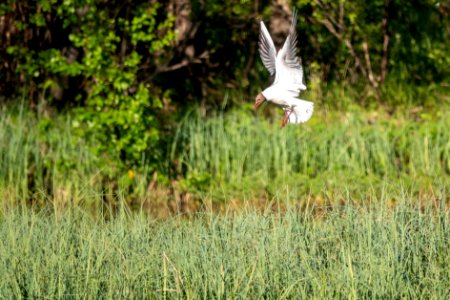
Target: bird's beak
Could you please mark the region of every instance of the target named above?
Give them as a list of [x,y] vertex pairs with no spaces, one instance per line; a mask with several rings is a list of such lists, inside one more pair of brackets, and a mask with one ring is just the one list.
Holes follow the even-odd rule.
[[259,99],[255,101],[254,108],[257,109],[261,106],[262,103],[264,103],[265,99],[266,98],[263,97],[259,98]]

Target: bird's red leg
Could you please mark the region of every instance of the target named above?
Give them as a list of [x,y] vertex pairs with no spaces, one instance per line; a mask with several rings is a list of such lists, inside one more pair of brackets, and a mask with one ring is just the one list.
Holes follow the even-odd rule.
[[282,128],[286,125],[287,115],[285,110],[283,110],[284,114],[284,116],[281,123],[280,128]]
[[284,119],[283,117],[282,122],[280,128],[283,128],[287,123],[289,119],[291,114],[292,114],[293,110],[293,108],[290,108],[290,110],[288,114],[287,114],[285,110],[283,110],[284,112]]

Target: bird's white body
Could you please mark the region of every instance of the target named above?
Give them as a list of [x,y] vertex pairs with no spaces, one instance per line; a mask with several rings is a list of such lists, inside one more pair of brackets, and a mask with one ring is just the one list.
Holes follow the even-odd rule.
[[288,117],[288,123],[303,123],[309,120],[314,110],[314,106],[312,102],[297,98],[293,96],[291,92],[287,91],[286,88],[281,85],[272,85],[266,89],[262,92],[263,96],[269,101],[277,105],[282,107]]
[[266,100],[282,107],[285,113],[285,122],[290,123],[303,123],[310,119],[314,110],[314,106],[312,102],[304,100],[298,98],[299,92],[306,89],[303,76],[303,69],[300,60],[296,55],[296,34],[295,30],[296,18],[296,12],[294,12],[289,34],[282,48],[277,52],[273,42],[267,29],[262,21],[260,33],[259,48],[261,59],[271,75],[275,75],[275,79],[272,85],[265,89],[262,94]]

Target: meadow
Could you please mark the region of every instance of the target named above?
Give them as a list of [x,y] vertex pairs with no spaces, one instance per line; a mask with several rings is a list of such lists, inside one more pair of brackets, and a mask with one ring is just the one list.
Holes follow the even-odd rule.
[[421,209],[410,204],[414,197],[405,193],[397,195],[402,201],[394,208],[388,208],[381,198],[372,205],[360,207],[348,205],[330,207],[326,215],[317,218],[310,207],[300,211],[292,207],[282,213],[246,211],[227,215],[198,214],[190,220],[177,216],[159,222],[143,214],[129,214],[123,211],[112,220],[106,221],[75,211],[58,214],[47,212],[14,211],[1,216],[0,221],[0,293],[3,298],[31,298],[186,299],[296,299],[300,298],[317,299],[335,298],[360,299],[449,299],[450,221],[445,203],[439,202],[436,207],[431,205]]
[[370,201],[373,195],[379,198],[405,189],[421,201],[437,198],[450,184],[450,119],[447,110],[423,111],[411,109],[391,114],[381,111],[366,111],[356,108],[344,112],[324,110],[303,126],[289,126],[280,131],[278,111],[266,110],[267,116],[247,110],[223,112],[214,117],[202,118],[196,110],[191,111],[179,122],[177,131],[168,136],[158,170],[150,172],[145,166],[140,169],[121,169],[114,163],[118,158],[92,154],[96,145],[78,137],[69,114],[53,118],[45,115],[38,117],[19,106],[13,109],[5,107],[0,115],[0,167],[0,196],[4,199],[3,206],[23,204],[41,207],[64,207],[70,205],[96,210],[106,207],[118,207],[121,203],[138,210],[152,203],[186,199],[195,207],[209,201],[219,205],[229,203],[231,198],[238,201],[285,199],[300,201],[315,199],[326,204],[338,200],[356,202]]
[[391,113],[350,108],[345,112],[321,111],[307,124],[279,129],[277,112],[269,109],[257,114],[249,110],[222,112],[213,117],[203,118],[196,109],[187,114],[166,144],[167,150],[157,173],[144,169],[126,170],[116,178],[111,175],[115,170],[108,157],[92,155],[92,145],[76,137],[74,124],[69,115],[52,118],[44,114],[37,116],[20,106],[3,108],[0,117],[0,196],[2,200],[0,211],[0,294],[2,298],[91,298],[208,299],[239,298],[248,299],[337,298],[442,299],[449,298],[450,225],[448,188],[450,184],[450,119],[446,110],[430,112],[413,110]]

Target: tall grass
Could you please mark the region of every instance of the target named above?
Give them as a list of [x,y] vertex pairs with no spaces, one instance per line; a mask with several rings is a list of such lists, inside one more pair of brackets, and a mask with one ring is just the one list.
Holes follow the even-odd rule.
[[[95,155],[93,149],[96,144],[89,144],[75,133],[76,128],[73,124],[69,114],[64,114],[52,117],[37,114],[19,105],[0,107],[0,196],[3,207],[25,204],[40,207],[50,206],[65,207],[78,206],[96,210],[101,208],[105,203],[109,206],[118,204],[119,191],[129,192],[128,199],[137,194],[141,197],[145,197],[145,190],[151,178],[145,171],[131,180],[126,170],[122,172],[117,171],[115,162],[111,157]],[[129,186],[133,186],[132,192]]]
[[[270,120],[245,111],[233,112],[207,119],[190,114],[181,122],[167,152],[165,176],[173,180],[174,198],[192,199],[190,195],[228,202],[252,198],[269,200],[269,205],[263,212],[250,209],[221,215],[202,212],[190,218],[174,216],[164,221],[157,221],[148,215],[145,205],[151,192],[155,201],[159,194],[148,186],[156,181],[150,174],[114,173],[112,158],[93,156],[88,144],[75,136],[70,118],[60,117],[56,120],[36,116],[26,111],[1,108],[0,114],[0,298],[109,298],[192,299],[245,298],[256,299],[329,298],[450,299],[450,228],[448,188],[450,184],[450,123],[448,111],[444,110],[433,115],[422,113],[391,115],[350,110],[346,113],[317,113],[309,123],[280,130]],[[135,214],[129,211],[131,192],[141,205]],[[109,206],[116,206],[115,218],[103,205],[108,201]],[[29,209],[23,202],[42,209]],[[108,181],[118,186],[108,189]]]
[[[7,299],[30,298],[197,299],[299,299],[327,299],[331,298],[368,299],[449,299],[450,219],[442,201],[435,208],[427,207],[422,211],[410,205],[410,194],[398,193],[376,201],[374,205],[357,207],[348,205],[332,207],[325,217],[314,217],[310,209],[300,212],[292,208],[281,214],[268,213],[258,214],[251,211],[221,217],[205,214],[189,220],[174,218],[159,223],[141,215],[123,213],[111,221],[105,222],[75,211],[67,211],[63,214],[52,214],[12,211],[0,217],[0,297]],[[384,202],[391,196],[401,197],[400,205],[388,210]]]
[[45,117],[37,118],[35,114],[19,106],[17,107],[1,107],[0,114],[0,163],[0,188],[3,205],[11,205],[31,199],[36,205],[41,202],[62,201],[77,201],[77,193],[84,193],[84,197],[92,192],[89,188],[94,186],[89,182],[95,179],[95,175],[101,167],[99,159],[93,156],[83,141],[74,137],[70,120],[61,118],[56,123]]
[[271,194],[286,187],[304,193],[318,193],[323,189],[342,190],[353,190],[364,194],[368,188],[391,184],[396,184],[395,188],[410,187],[414,190],[426,191],[449,184],[450,164],[450,120],[448,112],[431,116],[424,113],[417,121],[405,114],[392,116],[376,112],[368,113],[358,110],[332,115],[315,115],[310,122],[300,125],[292,125],[280,130],[277,124],[273,124],[264,117],[257,117],[237,112],[206,119],[194,116],[188,118],[181,124],[172,153],[173,158],[188,175],[194,183],[205,177],[225,190],[232,193],[236,190],[239,194],[249,187],[254,191],[262,191]]
[[[379,197],[385,189],[396,191],[404,188],[418,196],[435,194],[450,184],[450,118],[446,110],[432,114],[422,113],[389,115],[382,112],[363,112],[359,108],[342,113],[319,112],[306,124],[288,126],[282,130],[266,116],[260,116],[244,110],[230,112],[206,119],[190,113],[181,122],[173,137],[169,137],[169,147],[162,164],[167,168],[159,170],[159,182],[168,189],[178,191],[164,194],[166,199],[179,192],[187,192],[199,199],[209,198],[213,201],[235,199],[270,199],[287,195],[293,199],[304,199],[308,197],[318,197],[326,200],[343,198],[366,199],[369,191],[377,191]],[[162,198],[150,188],[155,182],[153,170],[140,173],[126,170],[118,171],[112,158],[92,154],[92,145],[77,137],[69,116],[63,115],[53,119],[43,116],[37,116],[19,108],[2,107],[0,113],[0,196],[6,206],[26,202],[33,205],[86,206],[97,209],[105,205],[120,205],[119,196],[125,198],[127,204],[139,207],[150,198]]]

